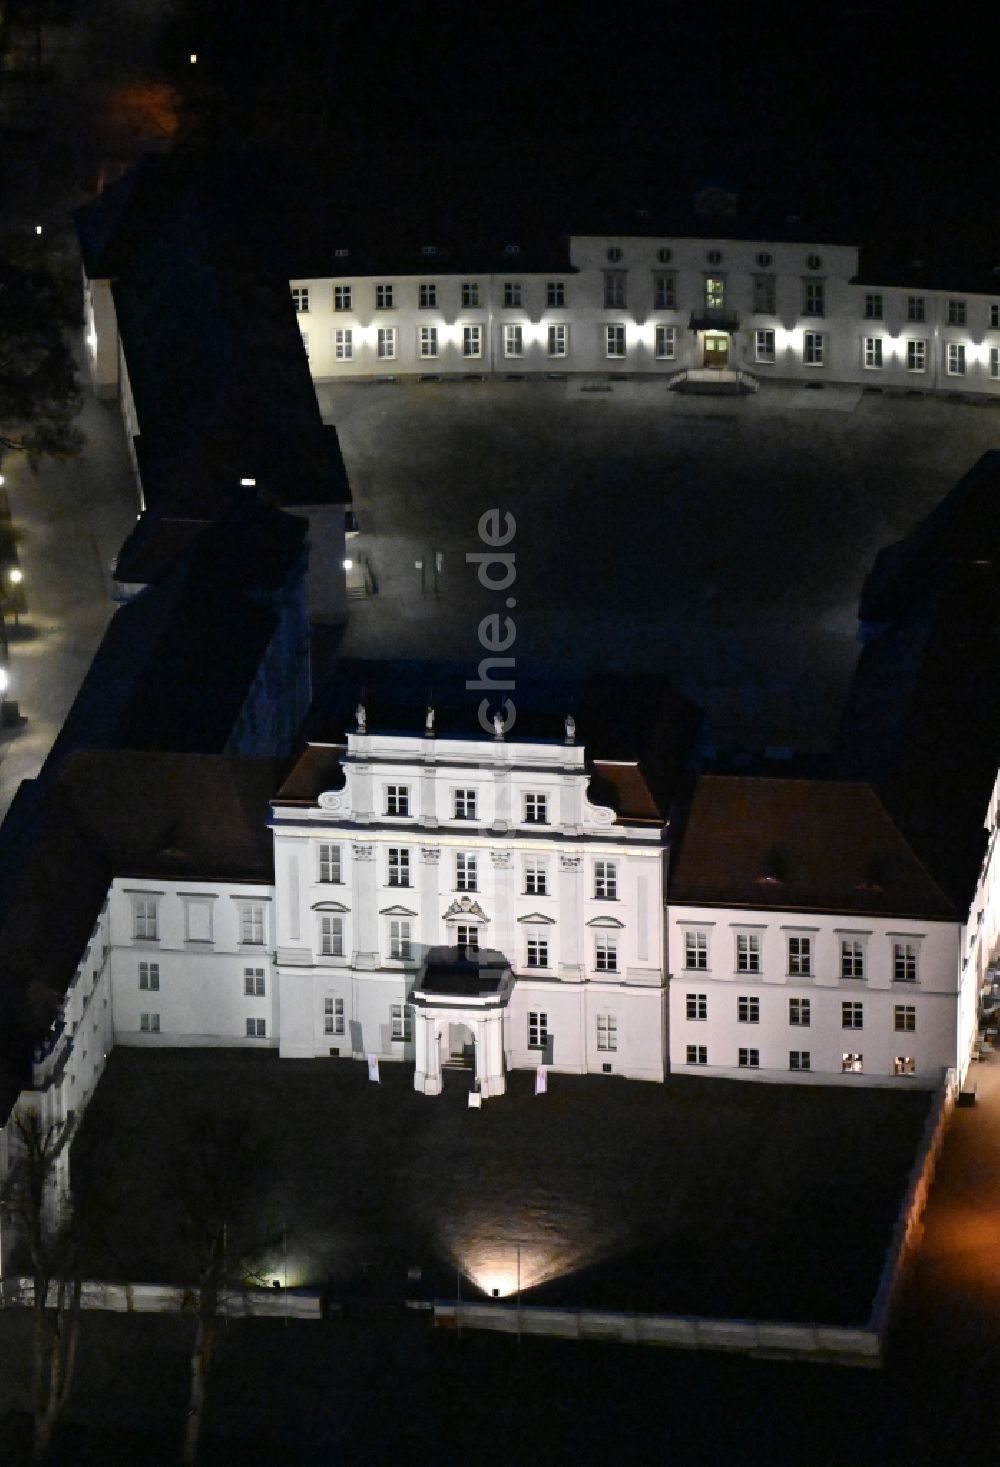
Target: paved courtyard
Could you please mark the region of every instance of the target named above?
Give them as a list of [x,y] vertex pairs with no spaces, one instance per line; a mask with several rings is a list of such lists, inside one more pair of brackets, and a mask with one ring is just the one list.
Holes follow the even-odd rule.
[[[586,390],[581,382],[320,385],[323,416],[338,426],[363,531],[351,553],[371,557],[379,595],[353,603],[344,651],[357,656],[445,656],[467,659],[471,676],[480,656],[477,622],[512,594],[516,639],[510,653],[525,660],[666,673],[707,708],[722,747],[788,745],[810,751],[828,746],[857,657],[855,610],[862,580],[879,546],[907,532],[986,449],[1000,446],[1000,409],[951,401],[875,395],[848,388],[769,387],[745,399],[682,397],[653,382],[619,383],[610,392]],[[480,550],[476,526],[483,511],[497,505],[516,517],[516,584],[502,594],[481,589],[464,555]],[[435,596],[434,553],[443,557]]]
[[[522,1286],[531,1300],[684,1313],[854,1323],[866,1321],[907,1175],[930,1104],[927,1092],[755,1085],[672,1076],[664,1086],[602,1077],[552,1076],[549,1095],[535,1098],[531,1073],[511,1073],[507,1093],[476,1112],[468,1109],[469,1074],[450,1071],[440,1098],[416,1094],[411,1064],[383,1065],[381,1085],[370,1085],[364,1063],[347,1061],[280,1061],[272,1051],[115,1049],[86,1116],[75,1164],[84,1177],[88,1146],[97,1144],[106,1193],[121,1203],[106,1231],[115,1244],[94,1270],[122,1277],[182,1280],[185,1264],[174,1254],[168,1159],[183,1145],[187,1104],[218,1106],[220,1096],[237,1097],[272,1139],[274,1151],[259,1189],[260,1225],[275,1236],[287,1228],[289,1282],[331,1283],[336,1293],[364,1286],[389,1299],[403,1297],[408,1268],[421,1267],[425,1284],[440,1295],[516,1292],[519,1250]],[[267,1271],[283,1278],[283,1251],[266,1258]]]

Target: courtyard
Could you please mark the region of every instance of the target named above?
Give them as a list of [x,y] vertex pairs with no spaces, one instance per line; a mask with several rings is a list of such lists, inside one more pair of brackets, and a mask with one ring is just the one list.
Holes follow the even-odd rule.
[[192,1108],[218,1108],[223,1097],[270,1139],[268,1163],[257,1188],[258,1235],[283,1240],[262,1259],[265,1275],[293,1285],[327,1286],[332,1296],[401,1299],[407,1291],[449,1297],[511,1296],[520,1282],[526,1301],[650,1311],[856,1324],[867,1320],[894,1221],[930,1104],[928,1092],[777,1086],[671,1076],[663,1086],[606,1077],[551,1076],[549,1094],[535,1097],[531,1072],[511,1072],[506,1095],[470,1111],[468,1072],[446,1072],[444,1093],[432,1098],[415,1093],[411,1064],[383,1064],[379,1085],[369,1083],[365,1064],[347,1060],[281,1061],[272,1051],[118,1048],[110,1056],[73,1153],[76,1180],[99,1167],[104,1196],[115,1199],[106,1227],[107,1252],[91,1261],[96,1276],[187,1282],[168,1176]]
[[[317,385],[324,420],[337,423],[362,531],[347,553],[370,562],[378,594],[352,602],[342,652],[355,657],[448,657],[468,660],[471,678],[482,654],[476,630],[484,614],[511,615],[517,635],[508,656],[570,668],[663,673],[705,707],[721,750],[789,748],[810,754],[828,748],[859,652],[856,611],[861,584],[879,547],[905,534],[986,450],[1000,446],[1000,413],[995,406],[830,386],[821,391],[772,384],[745,398],[679,396],[657,381],[596,383],[574,380]],[[465,555],[484,550],[476,531],[480,515],[496,506],[515,515],[516,582],[504,593],[483,589]]]

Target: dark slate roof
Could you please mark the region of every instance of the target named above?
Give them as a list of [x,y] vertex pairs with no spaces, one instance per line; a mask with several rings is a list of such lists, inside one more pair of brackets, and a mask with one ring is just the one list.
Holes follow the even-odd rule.
[[510,974],[510,963],[500,951],[488,949],[478,950],[465,947],[441,946],[429,949],[413,989],[413,997],[486,997],[500,995]]
[[668,900],[676,903],[795,911],[959,920],[955,908],[914,853],[870,785],[858,783],[702,775],[698,780],[679,848],[672,858]]
[[637,763],[603,761],[594,759],[593,773],[589,788],[589,798],[594,803],[608,805],[616,811],[619,823],[639,823],[662,825],[665,818],[657,805],[643,771]]
[[341,759],[346,751],[346,746],[310,745],[299,757],[275,796],[274,804],[315,806],[320,794],[326,791],[335,791],[344,788],[345,777]]
[[90,750],[72,755],[36,802],[30,820],[3,824],[3,881],[0,885],[0,1035],[8,1062],[25,1064],[34,1043],[44,1035],[81,957],[114,876],[272,882],[274,849],[267,825],[268,802],[281,777],[281,766],[276,761],[195,755]]

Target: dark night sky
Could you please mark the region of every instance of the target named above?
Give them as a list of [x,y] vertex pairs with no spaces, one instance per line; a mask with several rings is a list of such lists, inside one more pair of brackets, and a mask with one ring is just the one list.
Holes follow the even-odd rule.
[[832,6],[716,3],[558,4],[382,4],[320,0],[218,0],[211,6],[179,0],[191,17],[178,28],[178,53],[196,44],[235,88],[267,87],[311,116],[313,95],[325,97],[336,142],[394,148],[507,147],[518,172],[548,155],[626,185],[651,176],[685,191],[706,178],[718,178],[809,210],[817,201],[896,223],[960,212],[964,231],[976,217],[994,232],[997,221],[994,61],[999,28],[989,6],[866,4]]

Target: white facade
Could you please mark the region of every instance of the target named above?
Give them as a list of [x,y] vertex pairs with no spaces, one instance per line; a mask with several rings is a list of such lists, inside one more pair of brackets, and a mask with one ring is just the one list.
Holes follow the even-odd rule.
[[956,922],[693,906],[670,904],[668,931],[670,970],[670,1064],[673,1071],[796,1082],[938,1085],[947,1068],[965,1074],[971,1042],[961,1021],[960,924]]
[[659,1081],[665,1073],[662,826],[621,821],[611,809],[590,804],[584,750],[574,745],[407,737],[349,734],[343,790],[323,791],[308,806],[274,801],[277,964],[281,1010],[282,1055],[368,1054],[417,1059],[408,996],[422,961],[431,948],[471,946],[502,952],[515,978],[503,1021],[503,1050],[508,1066],[546,1066],[576,1073],[609,1071]]

